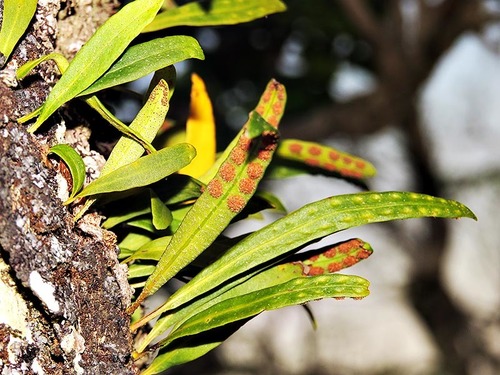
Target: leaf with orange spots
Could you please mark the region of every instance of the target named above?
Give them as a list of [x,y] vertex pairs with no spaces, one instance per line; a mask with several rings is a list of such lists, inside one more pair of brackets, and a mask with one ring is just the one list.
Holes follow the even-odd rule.
[[[269,118],[266,108],[266,103],[273,101],[275,96],[284,100],[284,87],[274,80],[265,91],[257,109],[251,113],[249,118],[238,138],[225,153],[226,157],[221,164],[217,172],[207,185],[204,193],[200,196],[186,216],[162,256],[154,273],[150,276],[136,302],[128,310],[133,311],[144,299],[155,292],[165,283],[191,262],[215,240],[237,214],[241,212],[255,192],[258,184],[262,178],[267,167],[277,146],[278,135],[276,130],[280,116],[275,114],[278,110],[272,111],[274,126],[268,123],[258,112],[259,111]],[[279,111],[283,110],[284,103],[280,106]],[[146,317],[142,321],[146,321],[150,318]]]
[[328,246],[324,248],[300,254],[302,258],[305,255],[311,255],[308,259],[298,262],[303,268],[303,273],[309,276],[321,275],[322,274],[337,272],[341,270],[352,266],[360,261],[369,257],[373,251],[369,244],[359,239],[352,239],[333,246]]
[[[301,277],[309,277],[332,273],[351,266],[360,261],[367,258],[372,252],[370,244],[358,239],[352,239],[344,242],[319,249],[297,254],[293,259],[266,269],[262,271],[258,269],[253,272],[249,272],[217,289],[192,303],[181,308],[173,314],[161,317],[156,323],[149,334],[142,341],[138,347],[138,351],[144,350],[146,346],[172,326],[172,333],[186,320],[197,313],[225,300],[274,286]],[[160,342],[160,346],[167,345],[171,338]]]
[[[376,169],[371,163],[363,159],[327,146],[316,143],[292,139],[286,139],[281,142],[277,151],[277,155],[282,159],[291,161],[311,167],[321,169],[330,173],[337,173],[344,177],[350,178],[361,179],[372,177],[376,174]],[[280,177],[287,176],[290,172],[283,172],[281,169],[280,174],[274,172],[273,176]],[[291,174],[297,174],[293,170]]]
[[[285,87],[277,81],[272,78],[268,83],[255,109],[255,110],[270,126],[268,130],[272,132],[276,131],[277,125],[280,121],[283,115],[287,98]],[[260,135],[266,129],[243,127],[241,130],[207,173],[199,178],[202,182],[207,183],[212,180],[215,175],[218,171],[222,163],[230,157],[237,165],[241,164],[246,157],[245,150],[241,147],[237,147],[240,139],[244,134],[248,139],[252,139]],[[259,155],[260,159],[265,159],[270,161],[272,154],[269,150],[263,150]]]
[[185,174],[195,177],[199,177],[208,171],[215,161],[216,155],[216,144],[215,121],[211,102],[202,79],[197,74],[192,74],[191,81],[192,79],[191,98],[190,111],[186,126],[186,137],[185,142],[189,143],[194,146],[197,151],[197,155],[190,164],[179,172]]
[[253,233],[234,246],[219,259],[204,269],[189,282],[172,295],[167,302],[144,319],[146,321],[166,311],[174,309],[198,296],[206,293],[227,281],[245,273],[252,269],[298,249],[306,244],[342,230],[366,224],[393,220],[424,217],[458,218],[463,217],[476,218],[470,209],[458,202],[416,193],[398,192],[371,192],[334,196],[307,205],[291,213]]

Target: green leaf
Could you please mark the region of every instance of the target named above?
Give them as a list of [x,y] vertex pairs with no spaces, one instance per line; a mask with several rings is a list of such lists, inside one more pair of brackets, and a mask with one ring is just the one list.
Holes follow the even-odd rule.
[[24,33],[29,25],[32,18],[35,13],[37,5],[37,0],[3,0],[3,18],[0,33],[0,51],[7,60],[21,37]]
[[29,61],[24,64],[17,69],[16,74],[16,79],[23,79],[33,69],[41,63],[50,60],[54,60],[60,72],[64,73],[69,65],[68,61],[62,54],[55,52],[51,53],[34,60]]
[[143,277],[150,275],[154,270],[155,266],[153,265],[137,264],[133,264],[129,266],[128,274],[128,278],[131,279]]
[[195,150],[190,144],[179,144],[174,146],[165,148],[157,152],[140,158],[134,162],[114,170],[103,176],[98,178],[83,189],[75,198],[101,194],[105,193],[122,191],[138,187],[146,186],[158,181],[175,172],[189,163],[195,155]]
[[187,59],[192,58],[203,60],[204,56],[203,52],[196,39],[189,36],[171,36],[163,38],[155,39],[150,41],[135,45],[127,49],[123,54],[99,79],[76,96],[88,95],[107,88],[133,81],[161,69]]
[[[317,276],[334,272],[353,265],[363,259],[367,258],[372,252],[370,245],[358,239],[352,239],[342,243],[320,249],[297,254],[292,261],[276,265],[261,271],[246,273],[208,294],[166,316],[162,317],[156,322],[151,331],[138,345],[138,351],[142,351],[154,340],[165,332],[168,328],[173,326],[171,332],[175,331],[177,327],[190,317],[212,306],[225,300],[263,289],[275,286],[299,277]],[[160,342],[161,347],[171,340],[167,337],[166,341]]]
[[362,260],[365,259],[371,255],[373,251],[369,244],[359,239],[351,239],[349,240],[331,247],[331,246],[310,252],[300,254],[302,259],[306,255],[315,254],[307,259],[299,262],[300,265],[304,274],[310,276],[320,275],[326,273],[333,273],[352,266]]
[[284,3],[278,0],[213,0],[207,3],[206,7],[197,2],[191,2],[182,6],[166,10],[158,15],[151,24],[149,24],[142,32],[150,32],[172,27],[177,26],[204,26],[227,25],[236,24],[251,21],[274,13],[286,11],[286,7]]
[[361,298],[369,294],[369,282],[361,277],[347,275],[332,274],[310,277],[299,277],[274,286],[225,300],[202,311],[190,318],[168,336],[168,343],[181,337],[192,335],[257,315],[264,311],[272,310],[294,305],[300,305],[315,300],[326,298],[342,298],[346,297]]
[[246,321],[238,321],[238,322],[227,325],[193,337],[189,337],[181,338],[165,348],[160,349],[159,354],[155,357],[153,361],[140,375],[146,375],[159,374],[168,369],[174,366],[190,362],[198,358],[217,347],[236,331],[243,326]]
[[367,161],[360,158],[317,143],[292,139],[282,140],[277,151],[277,155],[285,159],[303,163],[311,167],[320,168],[330,172],[334,172],[346,177],[360,179],[371,177],[376,174],[376,170],[374,166]]
[[165,204],[161,200],[152,189],[148,189],[150,194],[150,199],[152,218],[152,224],[156,230],[164,230],[169,226],[173,219],[172,214]]
[[[44,104],[37,120],[28,130],[32,132],[36,131],[42,124],[51,115],[63,104],[75,97],[98,79],[123,52],[130,43],[154,17],[162,5],[163,0],[136,0],[125,6],[103,24],[74,57],[67,69],[53,88]],[[19,119],[20,124],[26,121],[32,116],[28,115]]]
[[153,233],[153,234],[157,232],[157,230],[154,226],[151,220],[151,218],[137,218],[137,219],[130,221],[127,222],[127,225],[132,227],[137,228]]
[[[178,230],[177,230],[159,262],[156,270],[147,281],[145,287],[135,303],[129,309],[135,309],[142,300],[156,291],[166,282],[192,261],[215,240],[237,214],[241,212],[255,192],[256,188],[272,158],[273,153],[277,145],[277,132],[276,127],[284,109],[284,103],[286,99],[283,86],[273,80],[266,89],[255,111],[251,113],[250,117],[235,145],[227,153],[227,157],[220,167],[217,173],[207,186],[205,192],[201,195],[187,214]],[[259,111],[273,121],[272,125],[267,122],[259,115]],[[267,110],[270,106],[274,111],[272,116],[268,115]]]
[[138,143],[149,152],[154,152],[156,151],[150,143],[143,139],[143,137],[134,130],[129,127],[122,122],[112,114],[96,96],[92,96],[85,99],[85,102],[114,127],[123,134],[129,137]]
[[130,231],[118,245],[120,250],[119,259],[122,259],[130,256],[142,246],[151,240],[150,236],[143,233],[138,233]]
[[433,217],[452,218],[467,217],[475,219],[475,215],[465,206],[458,202],[416,193],[398,192],[368,192],[335,196],[305,206],[253,233],[229,250],[226,254],[203,270],[167,300],[165,304],[149,315],[146,321],[164,312],[178,307],[202,294],[211,290],[224,282],[258,266],[297,249],[310,242],[345,229],[371,223],[393,220],[423,217]]
[[[131,123],[128,128],[141,136],[146,142],[151,143],[162,125],[167,113],[169,109],[169,103],[168,98],[169,92],[169,88],[167,84],[164,80],[160,80],[149,96],[149,98]],[[127,136],[122,136],[113,149],[100,174],[105,175],[119,168],[135,161],[144,154],[145,150],[143,146]]]
[[107,215],[107,219],[103,222],[102,227],[106,229],[110,229],[117,225],[138,217],[143,215],[150,214],[151,212],[150,198],[147,192],[143,192],[134,195],[132,199],[129,197],[126,205],[124,205],[122,200],[119,201],[119,208],[112,207],[109,214]]
[[49,153],[53,153],[59,156],[69,168],[72,178],[72,189],[69,198],[73,198],[81,189],[85,181],[86,174],[86,170],[85,165],[81,157],[73,148],[68,145],[64,144],[60,144],[54,146],[50,148]]
[[171,239],[171,236],[165,236],[150,241],[144,244],[131,255],[126,259],[122,262],[126,263],[130,262],[134,260],[158,260]]

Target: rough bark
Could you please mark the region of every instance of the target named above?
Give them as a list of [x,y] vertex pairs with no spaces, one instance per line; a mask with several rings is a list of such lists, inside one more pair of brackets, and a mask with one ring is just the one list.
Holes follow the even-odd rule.
[[[130,303],[131,293],[126,277],[126,270],[117,262],[117,249],[115,235],[100,228],[100,217],[95,214],[86,215],[75,225],[71,212],[62,203],[61,197],[67,187],[55,161],[47,159],[48,147],[64,139],[64,117],[60,117],[35,135],[27,133],[25,125],[19,125],[15,119],[35,109],[42,103],[57,76],[53,64],[45,63],[33,75],[19,84],[13,76],[16,68],[25,62],[53,51],[57,44],[58,23],[64,21],[71,26],[60,34],[63,45],[58,49],[71,56],[75,43],[81,45],[92,33],[83,31],[80,23],[93,31],[113,9],[113,1],[62,1],[48,0],[39,2],[35,20],[0,75],[0,300],[0,373],[99,374],[133,374],[137,371],[131,359],[131,340],[129,320],[124,308]],[[85,146],[86,139],[77,139]]]

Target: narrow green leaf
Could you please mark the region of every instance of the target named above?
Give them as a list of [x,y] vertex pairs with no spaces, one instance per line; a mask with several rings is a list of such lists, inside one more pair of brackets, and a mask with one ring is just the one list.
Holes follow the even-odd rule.
[[359,179],[371,177],[376,174],[376,170],[374,166],[367,161],[360,158],[317,143],[292,139],[282,140],[276,154],[285,159],[301,162],[309,166],[323,169],[330,172],[336,172],[346,177]]
[[157,230],[154,226],[152,222],[151,218],[137,218],[137,219],[126,222],[128,226],[144,230],[154,234],[158,231]]
[[126,263],[130,262],[134,260],[158,260],[171,239],[171,236],[165,236],[150,241],[144,244],[131,255],[126,259],[122,262]]
[[187,337],[177,340],[165,348],[160,349],[159,353],[152,362],[141,374],[146,375],[159,374],[168,369],[174,366],[190,362],[198,358],[212,350],[218,346],[247,322],[243,320],[194,336]]
[[35,13],[37,5],[37,0],[3,0],[3,18],[0,33],[0,51],[7,60],[21,37],[24,33],[29,25],[32,18]]
[[138,217],[144,215],[151,213],[151,207],[149,198],[149,194],[144,194],[145,192],[138,194],[134,195],[132,199],[129,198],[129,202],[126,206],[121,202],[121,206],[118,210],[111,210],[106,220],[103,222],[102,227],[106,229],[110,229],[117,225]]
[[278,0],[211,0],[205,7],[198,2],[191,2],[182,6],[166,10],[158,15],[151,24],[149,24],[142,32],[150,32],[172,27],[177,26],[203,26],[226,25],[248,22],[265,16],[271,14],[285,11],[286,7],[284,3]]
[[226,254],[203,270],[167,300],[165,304],[149,315],[148,319],[180,306],[198,296],[211,290],[226,281],[302,246],[313,241],[345,229],[371,223],[393,220],[423,217],[433,217],[452,218],[467,217],[475,219],[475,215],[465,206],[458,202],[416,193],[398,192],[370,192],[335,196],[309,204],[253,233],[230,249]]
[[[192,261],[204,250],[210,245],[236,215],[241,212],[255,192],[256,188],[272,158],[273,153],[277,145],[277,132],[276,128],[283,112],[286,96],[283,86],[273,80],[266,89],[255,111],[251,113],[250,117],[235,145],[226,153],[227,157],[220,167],[217,173],[207,186],[205,191],[197,200],[174,235],[158,264],[157,269],[147,281],[145,287],[135,303],[130,309],[135,309],[142,300],[156,291],[166,282]],[[273,122],[269,124],[258,112],[263,114]],[[267,107],[272,107],[272,116],[268,114]]]
[[[370,245],[358,239],[353,239],[320,249],[297,254],[292,261],[276,265],[261,271],[246,273],[210,293],[206,294],[201,298],[176,310],[175,313],[162,317],[157,321],[148,335],[140,343],[137,350],[142,351],[155,339],[171,327],[173,333],[185,321],[199,312],[225,300],[267,288],[301,277],[308,277],[331,273],[351,266],[363,259],[367,258],[372,252]],[[167,337],[166,341],[160,342],[160,346],[164,346],[171,340]]]
[[112,114],[96,96],[92,96],[85,99],[85,102],[91,107],[100,115],[110,124],[123,134],[129,137],[141,145],[142,147],[150,152],[156,151],[150,143],[143,139],[143,137],[133,129],[129,127],[122,122]]
[[152,189],[148,189],[150,194],[150,199],[152,219],[152,223],[156,230],[164,230],[169,226],[173,219],[172,214],[165,204],[161,200]]
[[37,66],[41,63],[50,60],[54,60],[60,72],[63,73],[65,72],[69,64],[68,60],[61,54],[56,52],[51,53],[34,60],[29,61],[24,64],[17,69],[16,74],[16,79],[23,79],[27,75]]
[[85,90],[78,94],[77,96],[88,95],[104,89],[130,82],[145,76],[151,73],[189,58],[204,59],[204,54],[196,39],[189,36],[171,36],[163,38],[155,39],[150,41],[135,45],[127,49],[123,54],[101,77]]
[[176,330],[169,335],[168,342],[189,335],[193,335],[240,320],[255,316],[262,312],[305,303],[324,298],[343,298],[347,297],[360,298],[367,296],[369,292],[368,288],[369,282],[361,277],[347,275],[332,274],[319,276],[296,278],[280,284],[243,295],[225,300],[202,311],[186,321]]
[[[141,135],[137,133],[134,129],[129,127],[124,124],[111,113],[96,96],[92,96],[85,99],[86,103],[96,111],[107,121],[118,130],[125,135],[137,142],[150,152],[154,152],[155,150],[149,142],[143,139]],[[20,67],[17,72],[18,78],[21,78],[28,74],[35,66],[44,61],[51,59],[55,61],[60,71],[64,74],[69,65],[69,63],[63,55],[54,52],[38,59],[27,63]],[[43,106],[42,106],[22,118],[22,122],[27,121],[37,116],[42,112]],[[76,217],[78,218],[89,208],[93,201],[87,201],[85,206]]]
[[142,246],[151,241],[150,236],[143,233],[138,233],[130,231],[125,237],[118,245],[120,249],[119,259],[122,259],[128,257],[136,251]]
[[72,180],[72,189],[69,198],[73,198],[82,188],[85,181],[86,173],[86,169],[83,160],[79,154],[70,146],[66,144],[60,144],[54,146],[50,148],[49,153],[53,153],[59,156],[64,162],[68,167],[71,174]]
[[105,193],[122,191],[151,184],[158,181],[175,172],[189,163],[195,155],[195,150],[190,144],[179,144],[174,146],[166,148],[154,153],[140,158],[134,162],[114,170],[103,176],[98,178],[83,189],[75,198],[78,198]]
[[[42,123],[62,105],[76,96],[88,87],[102,75],[123,52],[130,43],[154,17],[162,5],[163,0],[135,0],[125,6],[103,24],[75,56],[62,76],[50,93],[37,120],[28,130],[32,132],[36,131]],[[25,122],[29,115],[18,119],[21,123]]]
[[129,266],[128,274],[128,278],[131,279],[143,277],[145,277],[149,275],[153,272],[155,267],[154,265],[137,264],[133,264]]
[[[168,98],[169,92],[169,88],[167,84],[164,80],[160,80],[149,96],[148,100],[141,109],[128,128],[141,136],[146,142],[151,143],[162,125],[167,113],[169,109],[169,103]],[[143,146],[131,138],[122,136],[113,149],[100,174],[105,175],[119,168],[135,161],[144,154],[145,150]]]

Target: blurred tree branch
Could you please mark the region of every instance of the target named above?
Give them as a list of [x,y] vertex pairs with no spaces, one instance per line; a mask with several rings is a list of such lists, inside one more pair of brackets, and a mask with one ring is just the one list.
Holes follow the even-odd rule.
[[[354,137],[375,132],[389,126],[396,126],[405,135],[408,155],[418,184],[416,188],[422,192],[434,195],[441,195],[441,188],[431,166],[432,158],[427,146],[427,142],[419,122],[419,115],[416,105],[420,90],[440,60],[463,33],[472,31],[479,32],[488,22],[498,20],[498,16],[488,12],[483,1],[444,0],[439,2],[414,0],[413,17],[410,21],[404,13],[405,1],[395,0],[382,1],[338,0],[337,3],[357,36],[365,40],[373,49],[371,65],[377,83],[373,91],[341,103],[334,103],[313,109],[283,126],[282,132],[285,137],[296,138],[298,134],[311,140],[320,140],[340,134]],[[468,356],[473,352],[488,356],[481,348],[481,340],[470,336],[470,322],[450,298],[439,277],[441,260],[446,240],[447,229],[444,222],[427,222],[427,235],[420,239],[418,249],[413,249],[415,269],[411,291],[412,303],[431,329],[443,355],[443,368],[455,374],[466,374],[471,360]],[[467,336],[472,348],[467,353],[461,352],[452,344]]]

